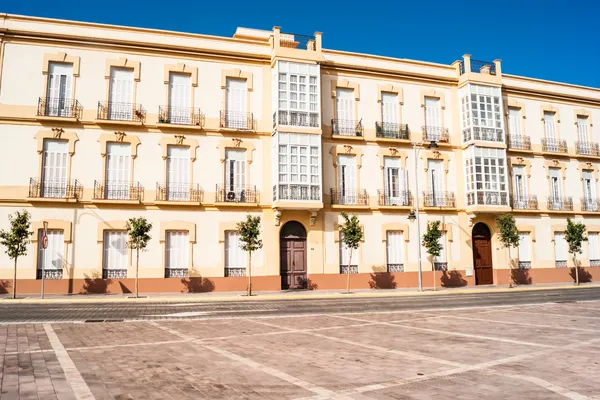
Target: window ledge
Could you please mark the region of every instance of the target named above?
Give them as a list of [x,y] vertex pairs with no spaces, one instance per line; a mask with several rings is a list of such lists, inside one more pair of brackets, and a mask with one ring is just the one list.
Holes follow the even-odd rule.
[[25,199],[29,202],[44,202],[65,203],[75,203],[79,201],[78,199],[74,198],[56,198],[36,197],[28,197]]
[[507,147],[507,151],[510,152],[517,152],[522,153],[533,154],[534,152],[534,150],[530,149],[522,149]]
[[324,204],[320,201],[314,201],[306,200],[308,201],[292,200],[278,200],[272,202],[272,208],[284,209],[291,210],[296,210],[317,211],[324,208]]
[[466,212],[468,213],[481,212],[486,213],[495,212],[504,213],[508,213],[512,211],[511,207],[507,205],[506,206],[488,205],[472,205],[466,207]]
[[492,148],[507,149],[507,146],[505,142],[492,141],[478,140],[469,140],[471,141],[463,142],[462,148],[463,150],[469,147],[469,146],[484,147]]
[[143,126],[143,122],[131,121],[113,120],[109,120],[97,119],[94,121],[99,125],[116,125],[137,126]]
[[405,205],[379,205],[377,208],[377,209],[382,210],[387,210],[391,211],[393,210],[404,211],[413,209],[413,206]]
[[223,127],[221,127],[217,129],[220,132],[231,132],[250,133],[254,133],[257,131],[253,129],[229,128]]
[[412,144],[411,140],[407,139],[402,139],[377,137],[373,140],[375,140],[375,142],[392,143],[404,144],[408,144],[408,145]]
[[259,205],[258,203],[240,202],[216,202],[215,201],[214,206],[219,207],[223,207],[221,206],[228,207],[258,207]]
[[39,121],[44,121],[48,122],[50,121],[55,122],[74,123],[78,124],[82,122],[78,119],[74,117],[69,117],[49,116],[41,116],[35,115],[35,119]]
[[141,204],[141,200],[128,200],[108,199],[92,199],[91,203],[100,204],[121,204],[125,205],[126,204],[133,205],[137,205]]
[[540,154],[545,156],[556,157],[572,157],[572,155],[568,152],[564,153],[558,152],[551,152],[543,151],[538,154]]
[[343,204],[332,204],[331,207],[333,209],[368,209],[371,207],[368,205],[363,205]]
[[174,201],[158,200],[153,202],[155,205],[164,206],[194,206],[196,207],[201,206],[201,202],[195,201]]
[[457,207],[442,206],[424,206],[420,207],[420,210],[427,211],[456,211],[457,209]]
[[157,122],[155,126],[159,129],[164,130],[170,129],[175,130],[181,129],[182,130],[202,130],[204,126],[200,125],[193,125],[179,124],[163,123]]
[[332,138],[335,139],[341,139],[359,141],[365,141],[365,139],[364,135],[362,136],[358,136],[340,135],[332,134]]

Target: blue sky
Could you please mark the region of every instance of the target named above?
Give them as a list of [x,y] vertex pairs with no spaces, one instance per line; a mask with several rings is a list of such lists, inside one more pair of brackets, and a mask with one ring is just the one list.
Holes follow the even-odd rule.
[[600,88],[600,0],[515,0],[493,1],[454,0],[370,1],[306,1],[302,2],[268,1],[256,2],[232,0],[222,1],[197,1],[185,2],[185,9],[170,10],[169,5],[178,6],[182,2],[109,0],[89,2],[67,0],[52,2],[37,0],[5,1],[0,8],[0,12],[200,33],[231,37],[237,26],[264,29],[280,26],[287,32],[311,34],[322,30],[324,47],[334,49],[451,64],[465,53],[471,53],[473,58],[484,60],[502,59],[505,73],[565,82]]

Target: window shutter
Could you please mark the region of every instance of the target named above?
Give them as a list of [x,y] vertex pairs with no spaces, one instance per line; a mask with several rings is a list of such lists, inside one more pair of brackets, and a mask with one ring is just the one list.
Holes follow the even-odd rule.
[[562,233],[555,233],[554,240],[555,238],[555,260],[558,261],[565,261],[567,260],[566,251],[566,244],[565,237],[564,233],[560,232]]
[[39,230],[39,241],[40,245],[38,246],[39,250],[38,257],[38,269],[51,270],[62,270],[64,262],[64,232],[61,230],[47,230],[48,242],[48,247],[44,250],[41,244],[43,234],[43,230]]
[[355,196],[356,190],[356,157],[348,155],[338,155],[338,190],[341,190],[342,196],[351,198],[352,200]]
[[545,133],[546,139],[556,139],[555,124],[555,115],[553,112],[549,112],[545,111],[544,113],[544,117]]
[[588,234],[589,252],[589,259],[592,260],[600,260],[600,255],[599,244],[598,242],[599,236],[598,232],[591,232]]
[[442,173],[443,171],[442,160],[435,160],[427,159],[428,171],[428,183],[429,187],[430,195],[434,195],[434,192],[436,197],[442,194],[444,190],[443,185],[443,177]]
[[225,178],[225,182],[229,190],[236,190],[245,185],[245,177],[246,155],[245,150],[226,149]]
[[225,255],[225,264],[226,268],[246,268],[246,260],[245,253],[240,247],[240,236],[239,232],[235,231],[226,232],[225,243],[226,254]]
[[521,130],[520,113],[520,109],[514,108],[509,108],[509,116],[508,114],[509,122],[509,131],[511,135],[513,135],[517,136],[521,135]]
[[336,119],[341,120],[350,121],[354,121],[353,110],[353,90],[344,88],[336,88]]
[[441,231],[442,235],[439,240],[440,245],[441,243],[442,248],[439,256],[435,257],[435,262],[442,262],[442,263],[447,261],[446,254],[446,231]]
[[109,119],[123,119],[127,120],[132,118],[133,108],[133,86],[134,78],[132,69],[120,68],[112,67],[109,94]]
[[167,151],[167,187],[169,200],[180,200],[184,201],[189,200],[190,188],[190,182],[189,178],[190,168],[190,148],[186,146],[168,146]]
[[440,100],[437,98],[425,97],[425,123],[426,127],[441,127],[440,118]]
[[513,178],[514,190],[515,198],[520,199],[524,199],[527,193],[525,182],[525,167],[521,166],[513,166]]
[[229,112],[246,113],[246,79],[241,79],[227,78],[226,83],[226,90],[227,94],[226,99],[226,110]]
[[119,194],[126,197],[129,191],[130,169],[130,144],[118,143],[107,143],[106,166],[106,189],[108,194],[107,198],[114,198],[119,197]]
[[561,179],[560,174],[560,169],[558,168],[549,168],[550,181],[551,185],[551,195],[552,195],[554,199],[559,199],[562,195]]
[[398,103],[396,94],[388,93],[382,93],[381,97],[382,103],[382,123],[388,123],[393,124],[398,123]]
[[587,117],[582,116],[578,116],[577,119],[579,141],[586,143],[589,142],[588,125],[588,121]]
[[349,259],[349,249],[343,241],[341,231],[340,234],[340,246],[339,244],[340,250],[340,266],[347,267],[349,260],[351,264],[355,266],[359,264],[358,255],[358,249],[353,249],[352,252],[352,258],[351,262]]
[[519,232],[519,241],[518,250],[519,258],[519,262],[531,262],[530,249],[530,236],[529,232]]
[[42,193],[43,197],[63,197],[66,193],[66,186],[68,162],[68,142],[63,140],[52,140],[46,139],[44,141],[43,164],[42,187]]
[[167,232],[166,239],[166,268],[175,269],[188,269],[188,231],[173,231],[171,232]]
[[386,233],[387,247],[387,264],[403,264],[402,249],[403,236],[403,232],[399,231],[389,231]]
[[127,269],[127,256],[128,252],[127,241],[127,233],[123,231],[104,231],[104,240],[103,244],[104,248],[104,260],[103,269],[120,270]]

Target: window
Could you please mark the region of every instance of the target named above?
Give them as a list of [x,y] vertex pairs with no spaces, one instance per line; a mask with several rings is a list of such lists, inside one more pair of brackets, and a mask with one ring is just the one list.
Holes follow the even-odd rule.
[[278,85],[279,107],[279,123],[283,125],[319,127],[319,77],[320,73],[318,65],[313,65],[294,63],[279,61]]
[[555,112],[544,111],[544,121],[545,137],[549,142],[556,141],[557,138],[555,122]]
[[588,120],[588,117],[578,115],[577,118],[578,135],[579,139],[580,142],[585,143],[589,142]]
[[105,199],[129,199],[130,185],[130,144],[118,143],[107,143],[105,183]]
[[63,265],[65,263],[64,256],[64,232],[61,230],[47,230],[48,244],[47,249],[43,249],[42,242],[43,230],[39,230],[38,249],[37,279],[42,279],[42,269],[44,272],[44,279],[62,279]]
[[134,107],[133,102],[134,71],[132,69],[111,67],[109,98],[109,119],[114,120],[131,120]]
[[247,110],[246,98],[247,98],[246,80],[244,79],[226,78],[226,102],[225,127],[229,128],[248,129],[248,119],[246,114]]
[[[354,92],[353,89],[341,88],[336,88],[336,119],[344,121],[349,121],[353,122],[354,116],[353,113],[353,96]],[[351,124],[353,129],[353,123],[352,124]]]
[[339,251],[340,249],[340,273],[343,274],[348,272],[348,265],[350,261],[350,274],[354,274],[358,273],[358,266],[359,262],[358,257],[358,249],[352,249],[352,259],[350,260],[350,254],[349,249],[343,241],[343,237],[340,231]]
[[558,232],[554,234],[555,250],[555,267],[567,267],[567,262],[566,245],[565,236],[564,232]]
[[381,103],[382,121],[385,129],[386,125],[390,125],[390,127],[398,123],[398,104],[397,95],[394,93],[389,93],[383,92],[381,95]]
[[436,271],[445,271],[447,270],[446,239],[446,231],[441,231],[442,235],[439,240],[440,245],[441,243],[441,248],[440,255],[434,258],[434,266]]
[[386,231],[387,257],[387,272],[404,272],[403,254],[402,250],[403,242],[403,232],[399,231]]
[[185,146],[167,146],[167,200],[176,201],[188,201],[190,198],[190,148]]
[[500,88],[470,84],[460,89],[461,103],[461,120],[463,132],[463,141],[478,140],[498,141],[501,142],[504,140],[503,136],[501,112],[502,106]]
[[427,159],[428,188],[428,192],[425,197],[425,202],[426,206],[444,206],[444,190],[443,169],[442,160]]
[[521,136],[521,110],[518,108],[512,108],[512,107],[508,109],[509,132],[513,136]]
[[70,109],[72,103],[73,64],[50,62],[48,70],[48,80],[46,106],[46,116],[72,117]]
[[303,134],[296,134],[278,133],[275,138],[274,148],[277,152],[275,159],[277,163],[276,168],[277,174],[276,178],[279,184],[279,190],[275,194],[281,200],[321,200],[320,147],[320,139],[317,135]]
[[550,192],[551,208],[559,210],[562,209],[562,189],[560,179],[560,168],[549,168],[550,184]]
[[166,277],[186,277],[188,274],[188,262],[189,252],[188,245],[189,247],[188,232],[186,231],[166,231],[165,252],[165,266],[167,270],[165,274]]
[[227,192],[234,192],[244,190],[245,182],[246,152],[245,150],[241,150],[227,149],[225,157],[225,184]]
[[103,251],[103,278],[127,278],[127,273],[128,261],[127,232],[123,231],[107,231],[104,232]]
[[188,74],[175,73],[171,72],[169,75],[169,105],[168,103],[169,113],[168,117],[170,123],[179,124],[190,124],[191,108],[191,76]]
[[408,205],[407,178],[405,169],[401,167],[400,158],[394,157],[384,157],[384,187],[385,205]]
[[241,249],[240,234],[236,231],[227,231],[225,237],[225,276],[246,276],[246,253]]
[[583,176],[583,192],[584,196],[583,201],[584,210],[589,211],[598,211],[598,205],[596,199],[594,180],[592,171],[588,170],[583,170],[582,174]]
[[589,232],[588,234],[589,254],[590,266],[595,267],[600,266],[600,248],[598,240],[599,240],[599,236],[598,232]]
[[441,126],[440,109],[440,99],[431,97],[425,97],[424,101],[425,121],[425,140],[440,140],[439,135]]
[[519,256],[518,260],[518,265],[520,269],[530,269],[531,267],[530,235],[529,232],[519,232],[519,237],[518,252]]
[[528,200],[527,193],[527,188],[525,178],[525,166],[512,166],[513,176],[513,207],[523,209],[528,208],[527,205]]
[[64,140],[57,140],[45,139],[43,144],[44,148],[43,154],[42,179],[42,197],[53,198],[62,198],[66,197],[68,162],[68,142]]
[[504,150],[488,148],[471,147],[467,152],[465,164],[466,168],[467,188],[467,201],[468,205],[508,205],[507,194],[506,178],[505,155]]
[[338,155],[338,189],[339,197],[338,195],[339,204],[357,204],[357,195],[358,191],[356,185],[356,156],[350,155]]

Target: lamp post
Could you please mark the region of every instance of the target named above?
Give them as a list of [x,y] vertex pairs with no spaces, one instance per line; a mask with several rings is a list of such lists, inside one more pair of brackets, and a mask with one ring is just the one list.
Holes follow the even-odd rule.
[[415,177],[415,209],[409,213],[408,219],[412,221],[416,219],[417,224],[418,246],[418,288],[420,292],[423,290],[422,285],[422,250],[420,226],[419,199],[418,174],[418,154],[426,142],[430,142],[427,147],[430,149],[434,149],[438,147],[435,139],[430,141],[413,142],[414,167]]

